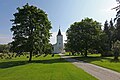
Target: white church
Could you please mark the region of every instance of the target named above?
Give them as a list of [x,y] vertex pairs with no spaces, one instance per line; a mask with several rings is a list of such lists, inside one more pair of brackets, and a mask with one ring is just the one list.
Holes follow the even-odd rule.
[[53,53],[64,53],[64,48],[63,39],[63,35],[61,34],[61,30],[59,29],[57,36],[57,43],[53,45]]

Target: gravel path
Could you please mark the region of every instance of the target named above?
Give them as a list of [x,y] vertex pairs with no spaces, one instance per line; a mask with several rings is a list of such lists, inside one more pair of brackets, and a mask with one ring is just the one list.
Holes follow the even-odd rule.
[[65,60],[70,62],[76,66],[82,69],[93,76],[100,80],[120,80],[120,73],[114,71],[101,67],[97,66],[92,64],[86,63],[85,62],[74,59],[72,59],[68,56],[64,56],[63,54],[60,54],[61,58],[64,58]]

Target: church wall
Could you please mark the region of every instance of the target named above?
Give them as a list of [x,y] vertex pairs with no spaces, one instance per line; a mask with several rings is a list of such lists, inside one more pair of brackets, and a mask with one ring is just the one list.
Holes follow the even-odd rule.
[[63,49],[63,37],[64,36],[61,35],[57,36],[57,43],[58,53],[61,53]]

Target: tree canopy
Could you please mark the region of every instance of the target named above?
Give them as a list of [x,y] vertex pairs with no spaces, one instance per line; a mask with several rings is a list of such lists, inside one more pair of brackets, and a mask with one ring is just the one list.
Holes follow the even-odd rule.
[[94,20],[89,18],[86,18],[81,21],[79,22],[76,22],[70,26],[71,27],[67,30],[66,35],[67,33],[66,37],[67,35],[67,42],[66,46],[68,50],[69,49],[72,53],[77,52],[84,52],[84,56],[87,57],[87,54],[88,50],[93,49],[95,48],[96,42],[98,38],[99,33],[100,35],[101,29],[101,24],[99,22],[95,21]]
[[45,53],[48,48],[46,47],[51,44],[49,44],[49,39],[51,35],[50,30],[52,28],[51,25],[50,21],[49,21],[46,13],[42,10],[36,7],[31,5],[31,7],[27,2],[27,4],[20,8],[20,7],[17,8],[17,12],[14,14],[12,15],[14,15],[14,19],[10,20],[12,21],[12,25],[13,25],[11,29],[12,33],[13,33],[13,37],[14,41],[11,42],[12,48],[11,46],[11,51],[19,53],[24,52],[29,52],[30,54],[29,61],[31,61],[33,53],[37,54],[40,53]]

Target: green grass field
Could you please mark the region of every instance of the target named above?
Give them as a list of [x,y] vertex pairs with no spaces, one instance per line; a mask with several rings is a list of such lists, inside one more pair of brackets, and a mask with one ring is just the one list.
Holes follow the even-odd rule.
[[95,80],[97,79],[83,71],[82,69],[78,68],[72,64],[68,62],[64,61],[66,60],[61,59],[59,55],[55,55],[55,57],[51,57],[50,55],[46,57],[43,57],[43,56],[36,58],[35,57],[31,63],[28,63],[27,58],[25,57],[21,57],[10,59],[11,60],[6,60],[0,59],[0,80]]
[[[100,54],[94,54],[90,55],[87,55],[90,57],[86,58],[79,56],[81,57],[73,57],[76,59],[84,61],[90,63],[103,67],[110,69],[115,71],[120,72],[120,61],[118,62],[113,61],[113,57],[100,57]],[[119,58],[120,60],[120,57]]]

